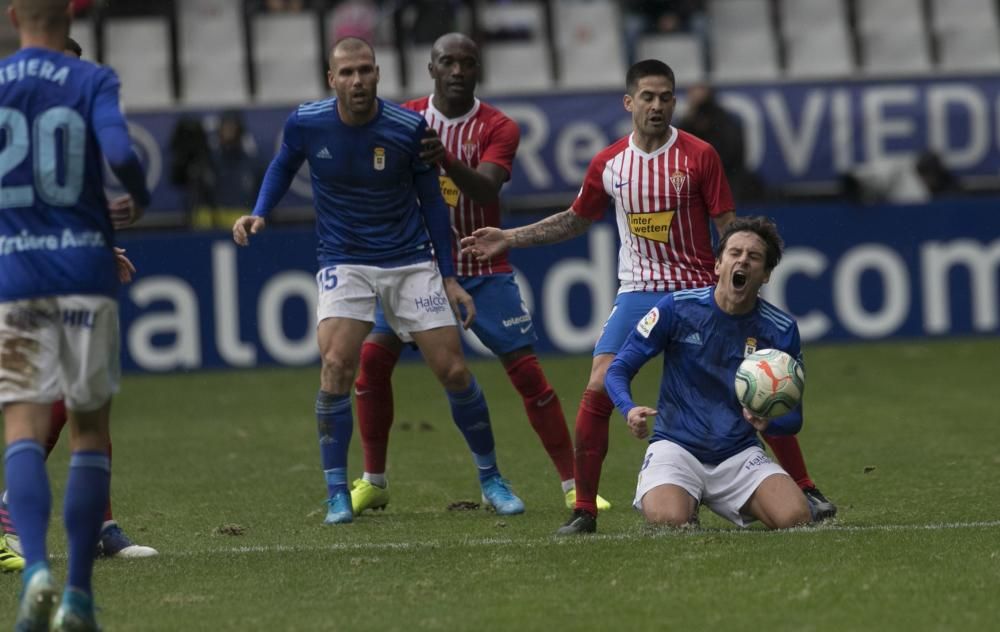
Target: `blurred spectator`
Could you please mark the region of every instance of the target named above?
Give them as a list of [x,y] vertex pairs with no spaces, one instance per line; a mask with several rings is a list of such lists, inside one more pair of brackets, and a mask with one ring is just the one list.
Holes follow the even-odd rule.
[[718,152],[736,203],[757,201],[762,200],[764,193],[761,181],[745,167],[744,133],[741,122],[736,116],[730,113],[719,103],[713,88],[706,84],[694,84],[686,92],[687,107],[685,115],[679,124],[680,128],[709,143]]
[[252,211],[261,182],[263,170],[258,158],[254,138],[246,131],[241,114],[236,111],[227,111],[220,116],[216,133],[210,145],[212,178],[208,183],[211,188],[202,205],[195,207],[193,225],[198,228],[223,228],[231,226],[237,218]]
[[462,32],[466,30],[460,22],[461,18],[465,16],[468,2],[464,0],[416,0],[405,3],[406,11],[412,11],[412,22],[410,26],[410,40],[413,44],[422,45],[430,45],[440,36],[446,33],[456,31]]
[[928,149],[914,159],[906,156],[888,157],[860,166],[841,178],[843,196],[853,202],[863,204],[889,203],[894,204],[915,204],[928,202],[937,197],[960,192],[956,178],[945,166],[939,156]]
[[264,9],[269,12],[299,12],[305,9],[305,0],[265,0],[264,5]]
[[93,0],[72,0],[73,17],[82,17],[86,16],[94,4],[95,4]]
[[336,42],[345,37],[357,37],[372,44],[379,43],[388,44],[392,42],[378,42],[377,34],[380,16],[378,5],[372,0],[345,0],[336,4],[331,13],[330,29],[331,43]]
[[211,164],[212,160],[206,133],[199,119],[186,114],[179,119],[172,133],[170,144],[171,157],[170,180],[173,185],[181,189],[189,225],[194,225],[195,209],[207,205],[214,205],[211,199],[215,185],[215,178]]
[[704,49],[707,42],[707,16],[705,0],[623,0],[622,3],[627,59],[629,66],[636,61],[635,45],[643,35],[656,34],[666,34],[682,32],[695,34],[702,40]]

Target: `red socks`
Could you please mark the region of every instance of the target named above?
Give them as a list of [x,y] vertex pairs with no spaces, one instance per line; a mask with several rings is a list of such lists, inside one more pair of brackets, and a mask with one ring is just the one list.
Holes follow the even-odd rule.
[[387,450],[389,433],[393,422],[394,410],[391,376],[399,356],[387,348],[372,342],[365,342],[362,347],[359,374],[355,383],[355,402],[364,454],[364,468],[367,473],[384,473],[386,469]]
[[535,355],[530,355],[520,359],[508,366],[506,370],[511,382],[523,399],[523,403],[530,422],[557,470],[562,481],[574,478],[574,464],[573,447],[559,398],[547,381]]
[[577,495],[576,508],[597,516],[596,499],[603,461],[607,453],[609,436],[609,421],[614,408],[613,403],[604,391],[585,390],[581,401],[576,420],[576,468],[575,475]]
[[772,435],[762,434],[763,438],[768,445],[780,464],[793,479],[801,489],[807,489],[815,486],[808,474],[801,450],[796,435]]

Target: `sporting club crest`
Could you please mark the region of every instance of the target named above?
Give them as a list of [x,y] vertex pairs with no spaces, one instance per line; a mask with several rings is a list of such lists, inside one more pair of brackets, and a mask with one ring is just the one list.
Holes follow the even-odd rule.
[[374,150],[373,161],[374,169],[378,171],[384,170],[386,165],[386,152],[384,148],[380,147],[375,147]]
[[672,185],[679,196],[685,184],[687,175],[678,170],[673,173],[670,177],[670,181]]

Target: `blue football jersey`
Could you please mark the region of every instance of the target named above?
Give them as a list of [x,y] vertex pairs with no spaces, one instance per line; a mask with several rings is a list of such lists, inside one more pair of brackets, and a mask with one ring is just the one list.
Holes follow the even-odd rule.
[[[420,115],[378,98],[378,114],[365,125],[351,126],[342,122],[338,113],[336,97],[301,105],[287,118],[281,150],[270,166],[254,211],[254,215],[265,216],[287,189],[290,178],[306,160],[310,168],[319,242],[318,258],[321,267],[342,264],[396,266],[432,259],[431,235],[425,222],[417,180],[422,176],[439,189],[435,172],[418,158],[427,124]],[[446,256],[450,259],[450,247],[445,240]],[[441,199],[439,213],[447,213]],[[447,224],[447,215],[442,215],[443,222]]]
[[[26,48],[0,61],[0,252],[0,301],[66,294],[95,294],[115,296],[119,288],[113,251],[113,231],[107,208],[102,169],[102,149],[108,150],[112,164],[126,160],[118,156],[135,156],[128,145],[127,127],[119,109],[119,81],[112,70],[50,49]],[[143,187],[140,206],[149,201]]]
[[[759,442],[754,427],[742,417],[742,407],[735,394],[735,374],[742,360],[756,349],[777,348],[802,361],[798,327],[793,318],[766,301],[758,299],[756,307],[748,314],[730,315],[720,309],[714,299],[714,286],[699,289],[678,291],[664,297],[637,325],[609,368],[606,380],[609,395],[624,415],[634,406],[629,387],[631,379],[643,364],[663,352],[663,371],[652,441],[667,439],[683,446],[703,463],[716,464]],[[770,423],[768,433],[795,434],[802,425],[801,406]]]

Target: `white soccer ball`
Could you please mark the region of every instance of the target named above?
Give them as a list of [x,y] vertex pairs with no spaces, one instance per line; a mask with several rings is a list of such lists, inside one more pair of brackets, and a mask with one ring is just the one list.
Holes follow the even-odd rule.
[[777,418],[789,412],[799,405],[804,391],[805,377],[802,364],[785,352],[775,349],[763,349],[751,354],[744,359],[737,370],[735,380],[735,391],[741,405],[757,416],[769,419]]

